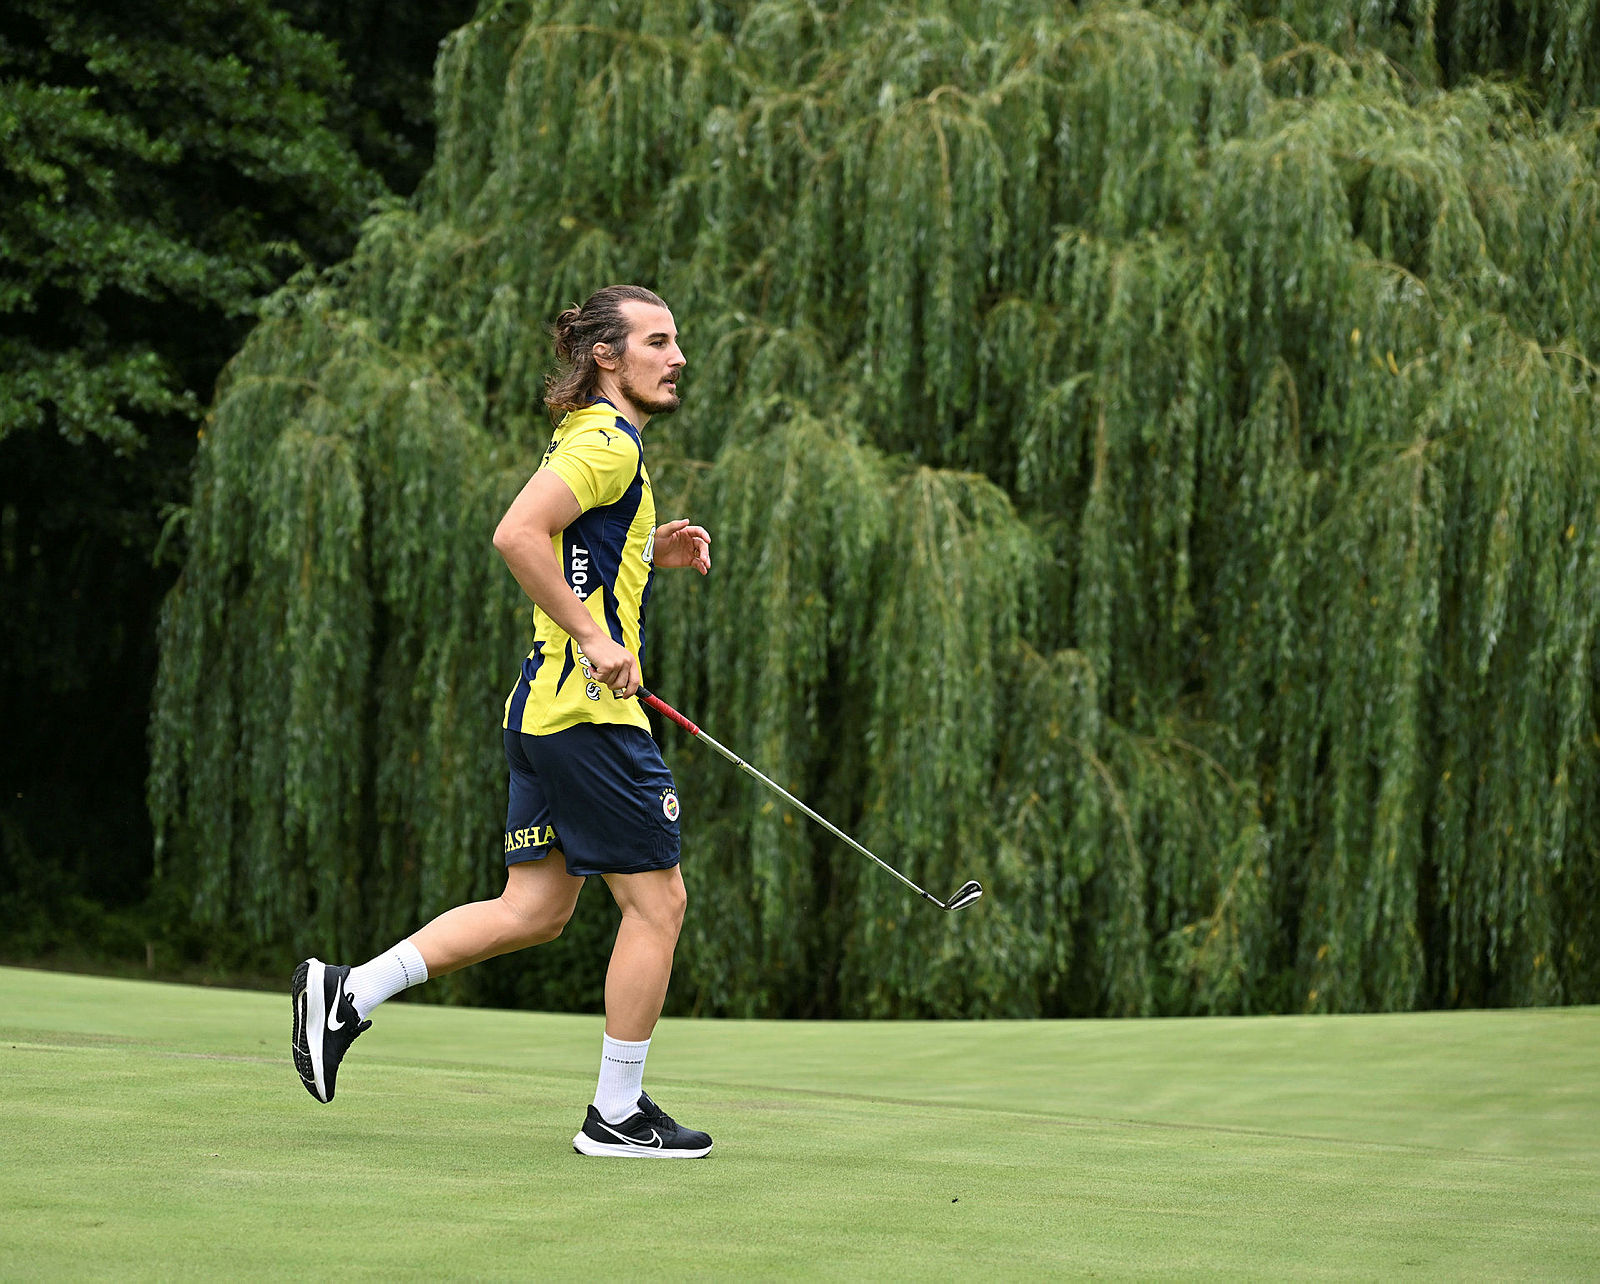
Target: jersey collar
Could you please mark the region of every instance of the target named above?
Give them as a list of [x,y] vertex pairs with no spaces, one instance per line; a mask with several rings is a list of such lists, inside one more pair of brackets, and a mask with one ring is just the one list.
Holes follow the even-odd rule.
[[595,395],[591,399],[590,405],[597,405],[602,404],[608,407],[615,413],[617,426],[626,428],[636,441],[642,442],[642,437],[640,431],[609,399],[599,395]]

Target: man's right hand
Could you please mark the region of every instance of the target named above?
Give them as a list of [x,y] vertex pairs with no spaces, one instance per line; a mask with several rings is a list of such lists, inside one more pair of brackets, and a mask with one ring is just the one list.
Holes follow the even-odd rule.
[[590,678],[624,698],[633,696],[643,682],[638,661],[632,653],[605,634],[601,634],[581,646],[582,654],[587,663]]

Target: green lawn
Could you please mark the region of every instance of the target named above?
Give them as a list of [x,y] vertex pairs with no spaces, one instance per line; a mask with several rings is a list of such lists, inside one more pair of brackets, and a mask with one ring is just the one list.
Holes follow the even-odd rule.
[[647,1085],[669,1111],[717,1138],[707,1161],[609,1161],[579,1158],[569,1146],[593,1087],[601,1022],[590,1018],[388,1004],[345,1062],[335,1103],[321,1107],[302,1090],[288,1057],[287,996],[0,969],[0,1273],[5,1279],[307,1277],[449,1278],[759,1276],[979,1278],[995,1276],[1592,1278],[1600,1274],[1600,1009],[1375,1016],[1116,1022],[870,1023],[664,1022],[653,1045]]

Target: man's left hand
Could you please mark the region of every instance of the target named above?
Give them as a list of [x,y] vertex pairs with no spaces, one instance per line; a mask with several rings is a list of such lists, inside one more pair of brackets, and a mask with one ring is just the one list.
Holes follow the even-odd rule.
[[711,564],[710,535],[704,528],[690,524],[689,519],[684,518],[665,523],[656,529],[652,560],[655,567],[666,568],[692,567],[704,575],[709,572]]

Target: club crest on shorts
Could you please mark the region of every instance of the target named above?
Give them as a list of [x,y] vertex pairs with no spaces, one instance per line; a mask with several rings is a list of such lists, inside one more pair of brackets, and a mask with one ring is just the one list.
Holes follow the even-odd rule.
[[679,801],[674,789],[669,789],[662,792],[661,797],[661,805],[664,816],[670,821],[677,822],[680,811]]

